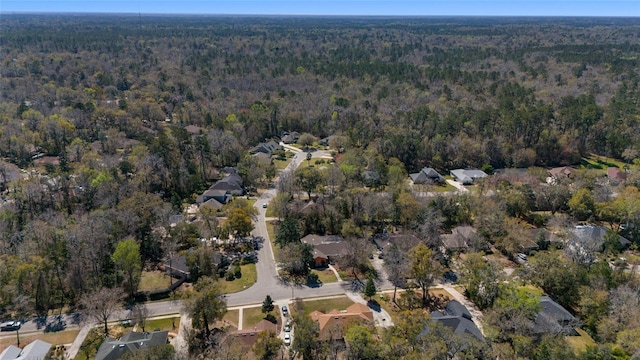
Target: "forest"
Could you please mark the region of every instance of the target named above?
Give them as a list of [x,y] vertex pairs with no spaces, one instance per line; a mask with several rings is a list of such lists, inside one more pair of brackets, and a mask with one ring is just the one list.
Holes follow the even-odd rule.
[[[488,244],[511,259],[523,250],[523,231],[535,227],[559,228],[586,222],[602,223],[617,232],[624,223],[634,251],[640,245],[638,192],[640,157],[640,20],[632,18],[389,18],[108,15],[36,15],[2,14],[0,27],[0,316],[44,314],[53,309],[82,306],[83,297],[103,287],[122,287],[131,298],[136,294],[136,280],[126,274],[126,246],[139,250],[140,268],[153,268],[171,253],[197,247],[197,238],[230,233],[215,219],[228,214],[199,214],[201,222],[170,229],[168,217],[179,214],[216,180],[224,167],[235,167],[252,195],[267,187],[276,174],[275,166],[262,167],[248,153],[249,148],[288,132],[301,132],[310,146],[326,138],[336,165],[309,167],[281,179],[273,212],[299,236],[315,233],[365,239],[388,228],[415,233],[433,250],[435,238],[459,225],[473,224]],[[601,347],[593,347],[593,354],[616,351],[637,357],[640,345],[632,339],[640,324],[622,313],[638,309],[637,278],[571,259],[542,256],[531,268],[549,270],[549,277],[527,268],[520,277],[554,295],[571,294],[559,301],[585,320],[585,328]],[[444,174],[455,168],[528,168],[526,175],[493,177],[470,194],[421,196],[407,187],[408,175],[428,166]],[[555,340],[527,341],[516,331],[498,331],[492,353],[504,358],[533,357],[546,348],[562,349]],[[625,183],[616,187],[602,183],[588,159],[608,159],[630,173]],[[581,168],[572,180],[543,187],[546,169],[562,166]],[[509,310],[505,302],[518,291],[510,288],[490,299],[504,307],[493,312],[494,326]],[[374,169],[380,177],[371,184],[362,173]],[[311,212],[299,210],[315,196]],[[592,289],[597,289],[598,301],[587,302]],[[615,300],[623,306],[609,310]],[[615,257],[622,249],[608,249]],[[618,331],[629,337],[618,341]]]

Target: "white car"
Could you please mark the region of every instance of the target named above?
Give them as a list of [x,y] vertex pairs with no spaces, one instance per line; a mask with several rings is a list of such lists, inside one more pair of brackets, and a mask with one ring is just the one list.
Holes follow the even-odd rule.
[[262,206],[262,208],[267,208],[267,203],[263,203]]
[[284,343],[287,347],[288,346],[291,344],[291,338],[290,333],[285,333],[284,338]]

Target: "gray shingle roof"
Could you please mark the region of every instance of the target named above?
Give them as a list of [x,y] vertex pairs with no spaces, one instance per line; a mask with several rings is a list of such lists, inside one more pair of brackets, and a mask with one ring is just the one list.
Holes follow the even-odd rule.
[[130,332],[124,335],[119,339],[107,338],[99,348],[95,358],[97,360],[117,360],[126,353],[134,352],[142,348],[148,348],[166,344],[168,337],[168,331],[158,331],[160,332],[144,333]]

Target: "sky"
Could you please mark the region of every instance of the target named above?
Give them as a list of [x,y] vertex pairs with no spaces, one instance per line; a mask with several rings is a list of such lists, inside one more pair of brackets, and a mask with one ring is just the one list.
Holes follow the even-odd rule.
[[24,12],[125,13],[162,14],[278,15],[342,15],[351,16],[355,15],[370,16],[445,16],[449,15],[472,16],[607,16],[640,17],[640,0],[508,0],[328,0],[265,0],[261,1],[239,0],[51,0],[0,0],[0,12],[9,13]]

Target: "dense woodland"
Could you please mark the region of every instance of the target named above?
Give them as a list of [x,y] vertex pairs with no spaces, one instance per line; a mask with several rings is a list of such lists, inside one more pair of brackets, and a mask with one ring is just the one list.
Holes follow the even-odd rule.
[[[234,230],[220,227],[214,214],[199,214],[199,222],[169,229],[168,216],[179,213],[220,176],[217,169],[235,165],[250,191],[262,188],[275,176],[273,167],[264,168],[246,155],[249,148],[284,131],[304,132],[310,140],[330,137],[329,146],[337,153],[336,164],[308,167],[281,177],[273,212],[280,218],[279,245],[290,260],[305,257],[296,237],[309,233],[340,234],[355,243],[385,229],[415,233],[428,248],[420,253],[430,259],[441,234],[461,224],[474,224],[487,244],[510,257],[522,250],[525,229],[544,226],[559,229],[580,221],[599,222],[616,231],[625,223],[635,250],[640,243],[639,233],[628,225],[640,223],[638,156],[640,149],[640,21],[621,18],[292,18],[47,15],[3,15],[0,21],[0,192],[0,315],[44,314],[55,308],[82,306],[82,298],[100,288],[121,286],[132,297],[140,267],[152,267],[173,252],[196,247],[198,237],[218,235]],[[584,320],[584,327],[598,343],[585,358],[614,353],[628,358],[639,351],[638,281],[632,276],[566,256],[543,255],[519,276],[521,282],[537,285]],[[489,311],[493,346],[468,349],[469,356],[555,358],[566,346],[561,339],[533,339],[522,324],[530,315],[525,307],[513,309],[521,289],[497,285],[489,299],[473,296],[473,279],[466,278],[470,298]],[[424,197],[407,188],[408,173],[430,166],[445,174],[453,168],[530,168],[526,175],[493,177],[468,195]],[[582,169],[571,181],[543,187],[546,167],[581,164],[591,154],[620,160],[631,172],[625,185],[602,184],[597,170]],[[401,358],[422,355],[430,345],[422,342],[371,354]],[[495,285],[503,279],[472,255],[468,266]],[[416,245],[398,250],[397,264],[417,262]],[[409,268],[396,268],[398,285],[413,275]],[[520,310],[521,324],[510,323],[501,328],[505,318]],[[380,176],[371,184],[362,176],[363,171],[373,169]],[[241,202],[221,215],[248,211]],[[350,266],[368,267],[354,252]],[[203,128],[197,137],[185,130],[187,124]],[[291,265],[291,272],[306,272],[306,266]],[[139,265],[130,267],[130,254],[137,254]],[[446,349],[433,358],[446,358],[452,349]],[[368,340],[366,329],[358,329],[360,339]],[[610,246],[607,255],[617,255],[620,249]],[[450,265],[445,259],[437,258],[443,269]]]

